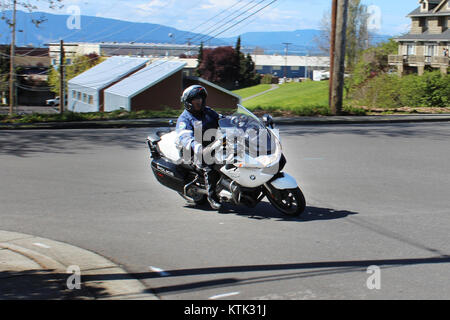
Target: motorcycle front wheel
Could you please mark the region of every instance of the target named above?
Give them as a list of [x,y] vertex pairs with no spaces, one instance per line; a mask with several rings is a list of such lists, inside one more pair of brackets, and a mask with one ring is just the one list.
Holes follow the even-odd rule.
[[299,187],[293,189],[277,190],[273,193],[267,193],[267,197],[271,204],[278,210],[284,214],[290,216],[300,216],[304,212],[306,205],[305,197]]

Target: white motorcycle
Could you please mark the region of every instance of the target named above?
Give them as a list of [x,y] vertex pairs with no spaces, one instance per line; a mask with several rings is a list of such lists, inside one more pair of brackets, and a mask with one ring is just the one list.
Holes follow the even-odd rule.
[[[237,112],[219,120],[219,135],[211,146],[214,161],[213,168],[220,176],[215,188],[216,194],[221,203],[230,203],[236,205],[244,205],[253,208],[266,196],[271,204],[282,213],[289,216],[298,216],[305,211],[305,198],[296,181],[293,177],[282,171],[286,163],[282,150],[278,130],[274,129],[273,120],[269,115],[265,115],[262,121],[243,106],[239,105]],[[147,139],[152,158],[151,165],[154,175],[160,183],[169,188],[176,191],[185,199],[191,203],[200,205],[207,202],[207,192],[202,174],[191,164],[183,162],[183,156],[176,146],[177,131],[160,131],[155,134],[150,135]]]

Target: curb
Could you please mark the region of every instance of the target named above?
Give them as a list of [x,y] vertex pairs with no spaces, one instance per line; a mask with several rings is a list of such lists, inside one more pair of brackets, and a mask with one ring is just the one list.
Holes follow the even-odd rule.
[[[153,294],[138,280],[134,278],[120,266],[105,258],[92,252],[64,243],[48,239],[25,234],[0,230],[0,256],[4,259],[0,259],[0,299],[34,299],[45,300],[49,299],[68,300],[76,299],[89,300],[160,300],[157,296]],[[79,275],[79,288],[69,288],[69,283],[76,284],[74,275]]]
[[[342,124],[368,124],[391,123],[406,123],[429,122],[450,122],[450,114],[433,115],[429,114],[427,115],[403,115],[381,116],[339,116],[317,117],[275,117],[274,121],[276,125],[319,125]],[[74,122],[54,122],[26,124],[0,124],[0,130],[12,130],[63,129],[96,129],[119,128],[141,128],[164,127],[168,127],[169,120],[177,121],[177,118],[160,118],[156,119],[119,120],[92,121]]]

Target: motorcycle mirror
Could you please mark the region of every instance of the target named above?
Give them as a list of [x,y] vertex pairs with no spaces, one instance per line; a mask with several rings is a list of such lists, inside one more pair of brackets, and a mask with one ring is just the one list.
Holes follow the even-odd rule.
[[267,128],[268,127],[273,128],[274,122],[272,117],[268,114],[264,114],[262,118],[263,121]]
[[169,120],[168,125],[169,123],[169,127],[174,127],[175,126],[175,122],[173,120]]

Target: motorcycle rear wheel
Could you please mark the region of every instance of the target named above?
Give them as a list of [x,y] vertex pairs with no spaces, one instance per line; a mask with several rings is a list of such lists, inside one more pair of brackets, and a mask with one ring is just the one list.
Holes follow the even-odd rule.
[[279,211],[286,215],[295,217],[299,216],[304,212],[306,207],[306,203],[305,198],[299,187],[293,189],[279,190],[273,195],[268,192],[267,197],[271,204]]

